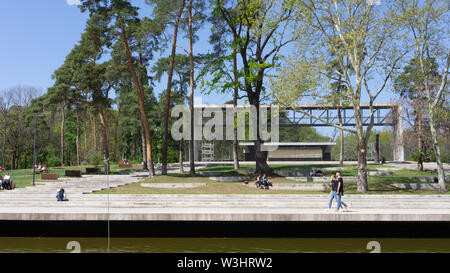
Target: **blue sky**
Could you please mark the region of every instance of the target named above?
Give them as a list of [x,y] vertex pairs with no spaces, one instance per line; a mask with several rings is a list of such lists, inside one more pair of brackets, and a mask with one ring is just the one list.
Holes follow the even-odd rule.
[[[44,92],[54,83],[50,76],[63,63],[66,56],[79,40],[87,19],[87,15],[82,13],[76,5],[77,0],[13,0],[8,1],[2,0],[0,4],[0,32],[3,38],[0,44],[0,91],[19,85],[26,85],[40,88]],[[209,29],[206,25],[199,34],[200,39],[194,46],[194,53],[206,53],[210,48],[208,44]],[[197,89],[196,94],[201,97],[203,103],[222,103],[232,99],[230,95],[215,94],[209,96],[201,95]],[[131,2],[141,7],[140,15],[151,16],[151,8],[146,5],[144,0],[135,0]],[[389,102],[393,95],[387,91],[382,93],[377,102]],[[167,80],[163,78],[160,83],[156,83],[155,90],[155,96],[165,88]],[[331,130],[320,129],[321,132],[328,134]],[[180,40],[180,44],[186,47],[186,41]],[[167,50],[162,55],[166,56],[169,54]],[[182,53],[182,49],[177,49],[177,53]]]
[[51,75],[64,61],[65,57],[70,51],[72,47],[79,39],[87,16],[80,13],[77,7],[68,5],[65,0],[46,0],[42,1],[28,0],[20,0],[16,1],[0,1],[0,31],[3,37],[0,47],[0,91],[18,85],[28,85],[41,88],[45,91],[53,82]]
[[[66,56],[79,40],[88,16],[80,12],[79,8],[74,4],[78,0],[21,0],[7,1],[1,0],[0,5],[0,32],[4,38],[0,44],[0,91],[19,85],[27,85],[39,88],[44,92],[54,83],[50,76],[64,61]],[[202,96],[203,103],[221,103],[232,98],[221,94],[212,96]],[[206,52],[208,48],[208,34],[205,28],[200,40],[195,46],[199,46],[198,51]],[[144,0],[138,0],[132,2],[142,7],[141,14],[150,15],[151,9],[144,4]],[[160,83],[156,83],[155,90],[156,95],[165,88],[167,80],[163,78]],[[179,43],[185,46],[183,40]],[[182,49],[177,49],[179,54]]]

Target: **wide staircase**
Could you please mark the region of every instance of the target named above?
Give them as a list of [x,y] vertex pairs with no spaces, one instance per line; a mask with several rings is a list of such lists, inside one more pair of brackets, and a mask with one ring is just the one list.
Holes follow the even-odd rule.
[[[224,209],[242,209],[245,213],[245,209],[294,209],[303,210],[318,209],[325,210],[328,206],[329,195],[323,194],[270,194],[273,190],[268,191],[261,194],[105,194],[107,190],[100,194],[94,194],[98,191],[121,186],[137,182],[148,174],[144,171],[133,171],[126,174],[114,175],[86,175],[81,178],[63,178],[57,182],[42,182],[35,186],[2,191],[0,193],[0,208],[21,208],[19,207],[38,208],[64,207],[93,208],[104,208],[108,207],[115,208],[178,208],[187,209],[191,208]],[[342,200],[353,210],[372,210],[376,209],[403,210],[425,209],[430,210],[450,210],[450,195],[411,195],[407,194],[401,195],[389,194],[385,195],[365,194],[346,194]],[[56,202],[56,193],[59,186],[63,186],[67,194],[69,201],[65,202]],[[178,171],[173,165],[173,172]],[[335,200],[332,207],[336,207]]]

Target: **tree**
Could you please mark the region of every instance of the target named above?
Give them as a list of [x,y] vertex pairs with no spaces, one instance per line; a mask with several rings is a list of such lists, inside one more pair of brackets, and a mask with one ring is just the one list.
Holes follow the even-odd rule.
[[[125,6],[132,17],[136,16],[135,10],[131,8],[130,4],[126,1],[120,1],[116,3],[116,10],[113,9],[113,12],[117,13],[117,20],[119,21],[121,32],[121,38],[125,48],[128,61],[128,66],[132,76],[137,93],[137,98],[138,98],[141,120],[143,126],[146,150],[146,155],[147,167],[149,170],[149,176],[151,177],[155,175],[151,151],[151,138],[149,126],[144,103],[144,97],[143,82],[139,80],[136,72],[134,63],[128,43],[128,39],[126,34],[125,25],[123,17],[123,10]],[[120,7],[118,3],[121,3]],[[142,56],[141,61],[142,63]]]
[[173,70],[176,52],[177,41],[178,35],[178,30],[182,17],[183,11],[185,7],[186,1],[184,0],[171,1],[163,0],[153,0],[147,2],[152,2],[154,6],[153,12],[155,16],[155,20],[164,24],[172,24],[174,29],[173,32],[171,54],[169,67],[167,84],[166,93],[166,102],[164,112],[163,121],[164,121],[162,145],[162,163],[161,174],[166,176],[167,172],[167,152],[169,119],[170,103],[170,96],[172,85]]
[[[331,94],[331,97],[327,98],[324,104],[328,104],[330,103],[335,106],[336,105],[338,118],[340,135],[340,142],[339,149],[340,147],[339,160],[339,165],[343,167],[344,155],[344,130],[342,118],[341,107],[349,106],[349,97],[347,93],[347,89],[345,83],[342,79],[342,71],[337,60],[332,60],[328,65],[327,71],[330,76],[331,80],[336,80],[330,84],[330,88],[334,91],[334,94]],[[335,71],[338,71],[337,79],[334,78]],[[350,69],[352,67],[347,67]]]
[[213,92],[229,93],[233,93],[233,100],[227,103],[233,104],[233,119],[234,123],[233,138],[233,161],[235,170],[239,169],[239,162],[238,151],[239,151],[237,135],[237,105],[238,99],[242,99],[247,96],[239,96],[240,91],[245,92],[242,82],[243,74],[238,68],[238,54],[236,45],[237,43],[237,37],[226,24],[228,23],[220,17],[213,13],[208,18],[211,25],[211,33],[209,41],[213,47],[213,51],[203,56],[203,67],[199,77],[202,81],[201,87],[202,91],[209,94]]
[[[419,171],[423,171],[423,163],[425,159],[427,145],[425,145],[424,132],[424,121],[425,117],[424,115],[426,110],[425,105],[425,92],[423,82],[423,78],[421,75],[421,71],[419,61],[417,58],[412,58],[408,65],[404,66],[402,73],[396,77],[394,82],[395,90],[402,98],[406,99],[413,109],[414,121],[413,128],[414,126],[417,137],[418,157],[417,159],[418,165],[417,167]],[[426,63],[432,73],[434,78],[438,75],[437,70],[437,63],[433,60],[427,60]],[[406,111],[408,116],[410,112]]]
[[[189,84],[190,88],[190,96],[189,100],[190,110],[190,128],[189,155],[190,175],[195,175],[194,152],[194,69],[194,60],[193,45],[195,37],[194,38],[194,33],[198,28],[204,21],[204,15],[198,10],[202,10],[205,8],[203,2],[204,1],[199,1],[189,0],[188,11],[188,27],[189,45],[189,49],[188,56],[189,54],[190,76]],[[195,8],[196,13],[194,15],[192,11]],[[195,22],[196,26],[192,24]]]
[[[235,46],[235,52],[240,56],[243,73],[245,93],[250,104],[256,108],[256,136],[254,153],[256,164],[255,172],[260,173],[268,173],[272,171],[267,163],[267,153],[263,151],[262,146],[263,142],[260,130],[260,117],[259,113],[261,101],[265,97],[264,78],[269,73],[270,69],[278,65],[279,55],[280,50],[292,40],[286,37],[288,27],[292,18],[292,1],[263,1],[259,0],[243,1],[232,1],[216,0],[213,12],[215,16],[220,16],[229,30],[232,34],[233,39],[232,50]],[[237,85],[235,73],[233,85]]]
[[[123,44],[123,50],[125,54],[128,68],[131,74],[136,92],[139,105],[141,121],[143,129],[143,140],[145,137],[146,157],[148,170],[151,178],[155,173],[153,165],[151,149],[151,136],[144,101],[144,80],[147,76],[144,64],[144,58],[151,57],[151,53],[156,42],[156,39],[159,34],[160,28],[147,18],[142,21],[137,18],[137,8],[133,7],[127,0],[112,0],[110,1],[97,2],[87,1],[83,2],[81,6],[82,11],[89,10],[91,18],[95,16],[109,19],[110,27],[110,35],[109,39],[112,40],[119,37],[114,37],[114,31],[117,30],[120,32],[120,39]],[[130,43],[136,43],[135,48],[139,55],[138,59],[140,78],[136,68],[135,59],[132,54]],[[143,57],[144,53],[148,57]],[[144,47],[148,47],[147,51]]]
[[[173,65],[172,62],[172,57],[168,58],[160,58],[152,68],[151,71],[155,73],[154,79],[160,81],[164,73],[169,73],[171,68],[176,76],[177,79],[173,80],[171,86],[178,86],[178,90],[175,92],[171,92],[169,108],[172,108],[176,103],[181,105],[185,103],[188,85],[190,86],[191,80],[191,57],[186,55],[180,54],[176,54],[173,60]],[[180,172],[183,172],[182,139],[180,139],[178,147],[178,151],[179,155],[178,158],[180,165]],[[171,141],[168,140],[166,145],[169,146]],[[171,123],[171,120],[168,120],[168,127]],[[167,94],[163,92],[163,93],[167,98]],[[163,109],[166,109],[166,104],[165,104]],[[199,62],[195,58],[194,61]],[[159,101],[162,102],[163,98]],[[167,100],[164,102],[167,103]]]
[[[358,141],[358,178],[357,189],[361,192],[368,191],[367,174],[367,144],[374,121],[374,113],[373,104],[388,82],[395,70],[398,62],[407,53],[398,51],[398,44],[399,28],[395,19],[395,10],[389,2],[379,6],[375,6],[364,0],[350,1],[325,0],[320,2],[309,0],[303,1],[299,0],[295,2],[296,21],[299,25],[296,35],[298,49],[294,60],[281,69],[275,86],[280,88],[274,92],[278,102],[287,106],[292,106],[299,101],[306,98],[322,98],[328,96],[330,75],[323,75],[327,65],[333,60],[337,61],[339,69],[334,71],[334,78],[342,79],[348,91],[348,95],[353,108],[356,126],[355,130],[346,129],[346,131],[355,133]],[[362,125],[362,118],[360,108],[362,95],[367,95],[369,101],[370,123],[365,131]],[[376,77],[379,83],[375,88],[368,83]],[[334,123],[329,125],[339,128]]]
[[26,126],[30,123],[25,118],[28,114],[27,110],[30,106],[32,100],[41,94],[41,90],[31,86],[23,86],[19,85],[2,91],[2,98],[0,102],[2,123],[5,127],[4,128],[3,143],[4,147],[2,153],[4,158],[2,167],[6,168],[8,163],[4,161],[5,157],[10,156],[10,169],[16,169],[20,167],[25,168],[32,157],[33,131],[34,126]]
[[95,106],[95,110],[99,116],[100,120],[103,158],[105,163],[105,172],[108,172],[109,164],[109,150],[107,129],[108,127],[105,113],[106,109],[110,107],[109,93],[118,81],[108,73],[108,69],[112,64],[110,61],[100,62],[105,52],[106,47],[110,46],[111,30],[109,26],[110,21],[109,17],[99,13],[95,13],[91,10],[90,18],[87,22],[85,31],[81,36],[81,40],[71,51],[66,58],[65,63],[55,73],[56,80],[54,87],[56,93],[61,94],[62,104],[66,101],[72,103],[81,103]]
[[[434,0],[421,1],[419,0],[411,1],[400,1],[397,6],[402,13],[404,25],[408,30],[410,35],[408,36],[414,49],[414,56],[418,60],[420,76],[424,90],[430,128],[433,144],[433,148],[436,158],[438,176],[439,192],[443,193],[447,191],[445,181],[445,177],[437,135],[437,130],[438,108],[443,102],[442,98],[448,93],[447,87],[446,89],[448,72],[450,64],[450,48],[448,48],[448,43],[442,42],[442,33],[446,33],[448,28],[448,3],[444,1]],[[442,62],[441,66],[443,71],[441,75],[436,77],[432,67],[427,62],[433,58]]]

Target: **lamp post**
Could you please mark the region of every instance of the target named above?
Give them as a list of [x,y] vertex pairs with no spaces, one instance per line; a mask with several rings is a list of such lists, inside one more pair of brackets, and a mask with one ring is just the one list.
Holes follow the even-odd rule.
[[33,186],[35,186],[35,170],[37,158],[36,151],[36,133],[37,121],[37,117],[43,117],[43,115],[41,114],[37,114],[35,115],[34,116],[34,139],[33,144],[34,154],[33,171]]

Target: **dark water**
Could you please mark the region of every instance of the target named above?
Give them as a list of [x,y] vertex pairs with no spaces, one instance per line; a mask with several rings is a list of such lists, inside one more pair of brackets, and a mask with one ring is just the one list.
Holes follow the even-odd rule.
[[[114,253],[328,253],[333,252],[356,253],[365,253],[376,251],[383,253],[450,253],[450,239],[437,239],[361,238],[111,238],[109,252]],[[107,253],[108,240],[104,238],[36,238],[14,237],[0,237],[0,253],[68,253],[74,251],[78,251],[82,253]]]

